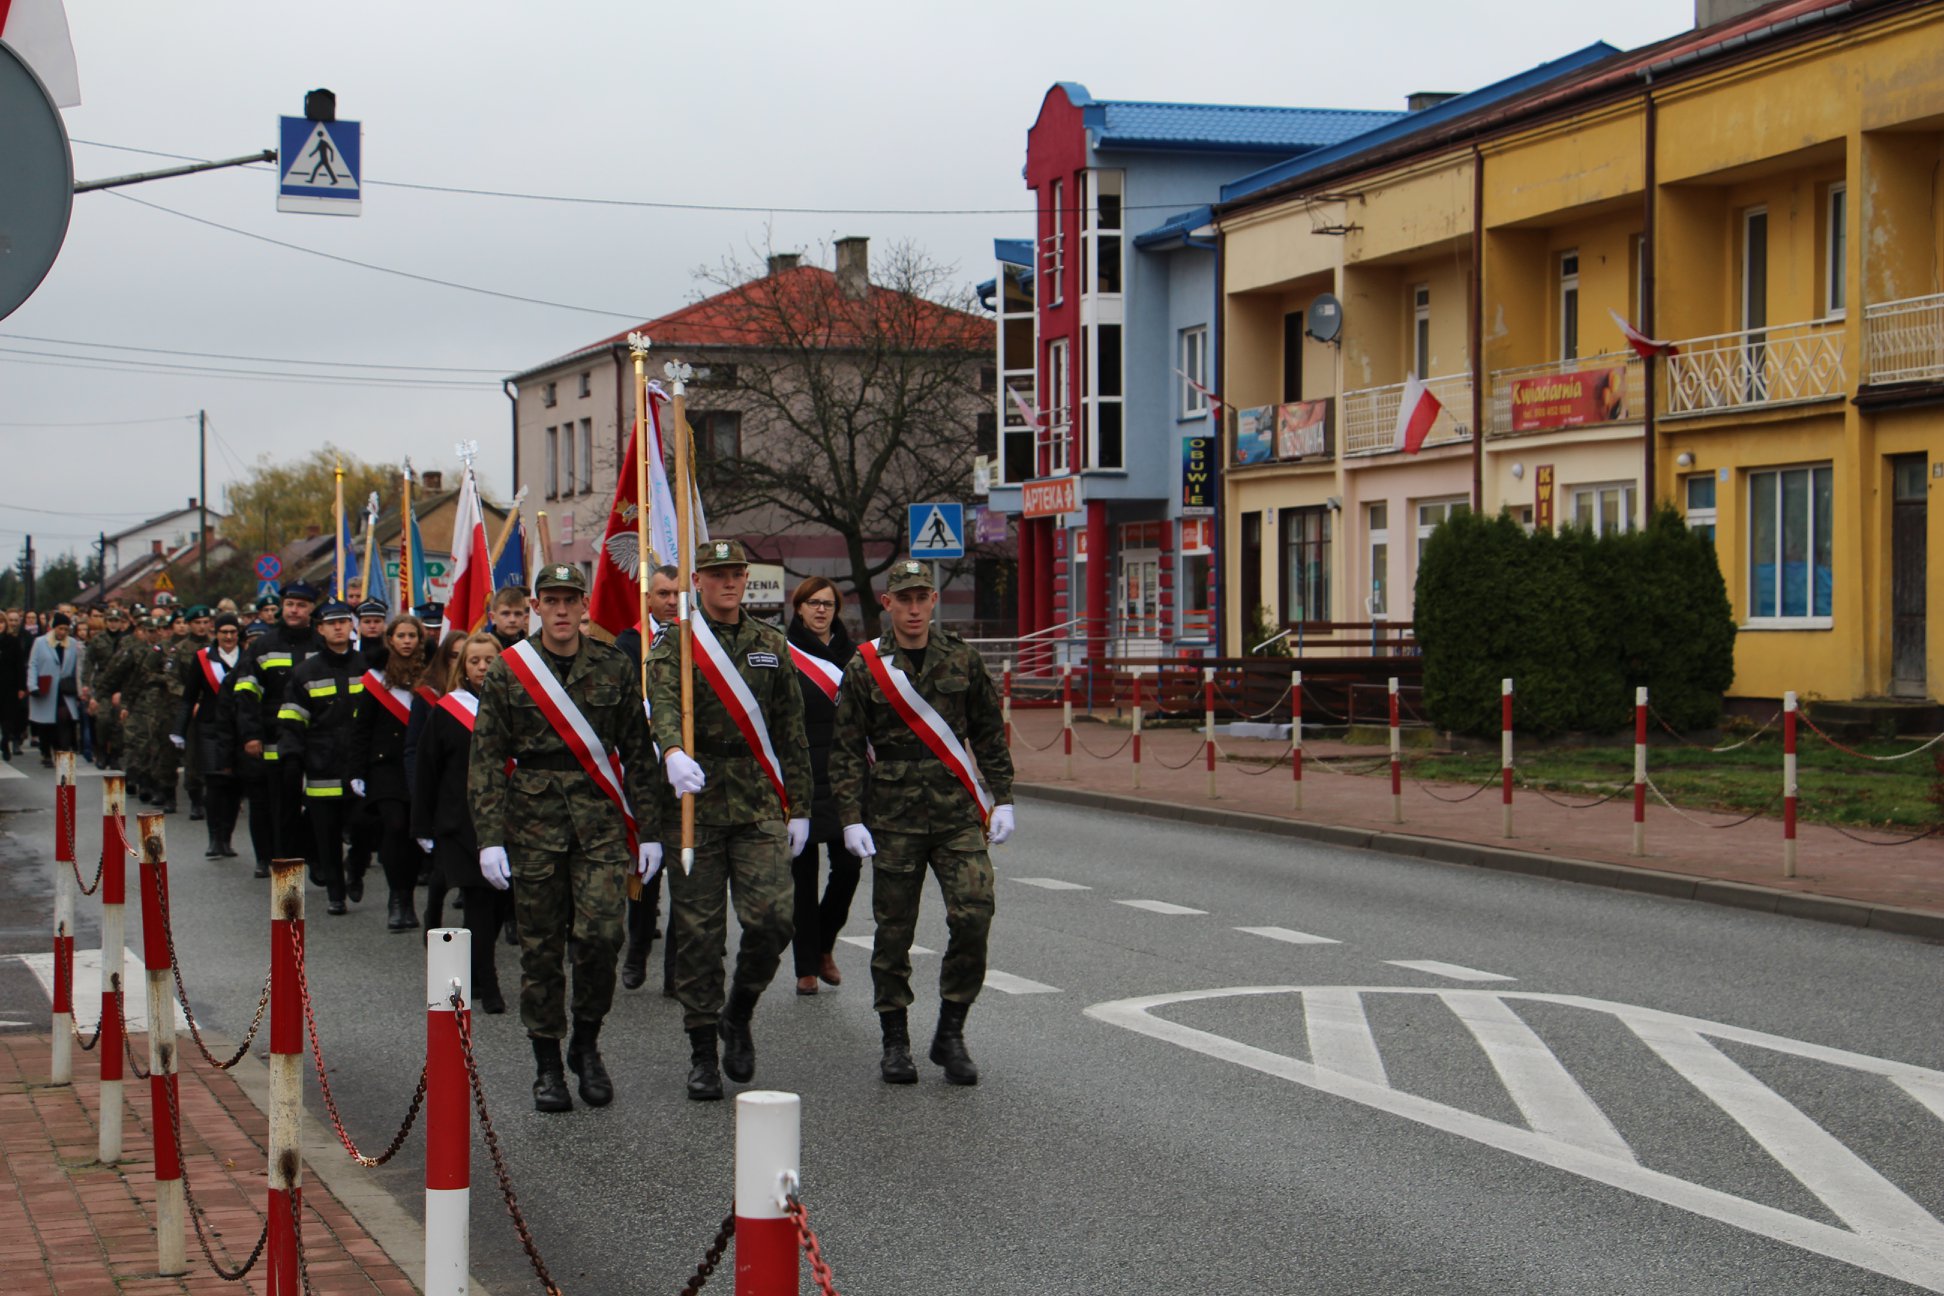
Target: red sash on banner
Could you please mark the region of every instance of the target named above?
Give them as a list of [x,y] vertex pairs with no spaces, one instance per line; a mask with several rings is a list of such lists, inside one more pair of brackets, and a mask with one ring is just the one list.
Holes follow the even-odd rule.
[[894,667],[880,655],[876,640],[862,643],[859,650],[887,702],[913,732],[946,766],[972,796],[983,824],[989,819],[993,806],[990,798],[975,776],[971,760],[957,736],[932,706],[923,699],[904,672]]
[[775,788],[786,818],[790,815],[791,809],[778,759],[774,751],[761,710],[748,686],[708,626],[705,617],[691,617],[693,641],[699,651],[693,659],[750,747],[753,755]]
[[456,691],[447,694],[437,700],[436,705],[458,721],[470,734],[474,729],[477,715],[478,699],[469,692]]
[[638,849],[638,827],[623,790],[620,766],[615,754],[604,749],[593,729],[529,639],[522,641],[501,654],[510,671],[539,707],[559,737],[604,794],[617,806],[624,818],[631,854]]
[[834,703],[837,697],[842,678],[842,670],[830,662],[803,650],[793,643],[788,646],[792,660],[802,674]]
[[208,689],[213,694],[219,693],[223,681],[227,674],[227,669],[219,659],[211,656],[211,648],[203,647],[197,651],[196,658]]
[[397,697],[377,672],[368,670],[361,676],[367,695],[377,700],[401,726],[407,725],[409,720],[409,705]]

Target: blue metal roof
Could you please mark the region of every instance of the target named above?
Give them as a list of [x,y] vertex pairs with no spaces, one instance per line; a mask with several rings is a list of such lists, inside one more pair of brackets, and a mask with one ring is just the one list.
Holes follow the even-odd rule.
[[1135,101],[1095,100],[1079,83],[1059,83],[1070,101],[1081,110],[1096,149],[1145,149],[1275,153],[1284,155],[1338,143],[1405,115],[1389,111],[1190,104]]
[[1205,205],[1189,211],[1176,214],[1155,228],[1135,236],[1133,241],[1136,248],[1147,248],[1177,240],[1185,240],[1195,230],[1209,224],[1213,218],[1212,206]]
[[1322,147],[1268,167],[1222,186],[1220,200],[1228,203],[1322,170],[1390,143],[1398,141],[1537,88],[1621,52],[1606,42],[1597,42],[1582,49],[1500,81],[1414,113],[1410,113],[1327,147]]
[[1034,244],[1031,238],[995,238],[994,243],[995,259],[1006,264],[1031,268],[1034,264]]

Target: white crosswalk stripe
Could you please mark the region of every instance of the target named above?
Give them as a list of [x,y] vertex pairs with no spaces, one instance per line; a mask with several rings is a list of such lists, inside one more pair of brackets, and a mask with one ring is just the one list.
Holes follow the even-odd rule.
[[1164,915],[1205,915],[1208,911],[1163,901],[1140,899],[1123,899],[1115,902],[1128,907]]
[[1414,971],[1418,971],[1451,979],[1472,982],[1507,982],[1517,980],[1512,977],[1436,960],[1386,960],[1388,965]]
[[1036,981],[999,971],[988,969],[983,983],[985,988],[1012,995],[1022,995],[1059,993],[1059,988]]
[[1341,944],[1340,940],[1277,926],[1266,926],[1254,927],[1246,926],[1236,928],[1237,931],[1295,945]]
[[1048,877],[1015,877],[1008,879],[1014,882],[1052,891],[1081,891],[1092,890],[1090,886]]

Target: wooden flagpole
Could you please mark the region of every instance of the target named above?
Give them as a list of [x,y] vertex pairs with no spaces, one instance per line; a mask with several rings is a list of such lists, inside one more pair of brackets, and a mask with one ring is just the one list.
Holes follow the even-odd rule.
[[[651,643],[649,635],[650,572],[648,534],[649,500],[647,482],[647,390],[646,365],[651,339],[644,333],[632,332],[628,338],[634,365],[636,409],[633,445],[635,454],[637,561],[639,608],[638,630],[640,635],[639,684],[644,699],[649,695],[648,660]],[[638,873],[630,872],[628,882],[629,899],[639,900],[644,889]],[[692,822],[692,809],[687,813]]]
[[539,564],[543,566],[551,562],[551,542],[549,530],[548,514],[543,509],[536,513],[536,524],[534,538]]
[[412,470],[410,460],[406,459],[402,479],[401,525],[401,614],[411,613],[416,601],[413,574],[413,557],[411,544],[412,520]]
[[344,543],[345,527],[343,481],[344,473],[340,457],[334,461],[334,546],[335,555],[334,596],[341,601],[345,596],[345,585],[346,577]]
[[[692,471],[690,437],[686,414],[686,381],[693,375],[691,365],[669,361],[663,370],[671,382],[674,418],[678,568],[678,598],[681,729],[681,748],[693,758],[693,641],[692,637],[693,539],[691,532]],[[681,861],[685,875],[693,871],[695,810],[693,795],[682,796]]]

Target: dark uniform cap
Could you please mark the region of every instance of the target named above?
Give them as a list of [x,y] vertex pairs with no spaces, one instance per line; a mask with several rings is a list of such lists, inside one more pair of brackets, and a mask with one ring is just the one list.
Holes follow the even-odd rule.
[[318,609],[315,619],[319,624],[336,620],[355,620],[355,612],[348,603],[334,599],[326,602]]
[[280,600],[273,596],[265,596],[257,601],[255,608],[259,611],[278,608],[280,604]]
[[574,564],[549,564],[541,569],[533,584],[534,594],[549,588],[567,589],[586,595],[589,591],[588,582],[583,572]]
[[299,598],[315,603],[319,600],[319,592],[316,587],[304,581],[299,580],[285,583],[281,588],[279,596],[283,599]]
[[429,626],[443,626],[446,604],[438,601],[428,601],[413,609],[413,614]]
[[935,588],[929,564],[918,560],[908,559],[896,562],[892,568],[887,585],[887,591],[893,595],[905,589],[920,588],[931,589]]
[[225,612],[215,616],[215,628],[219,631],[224,628],[236,628],[240,625],[238,618],[235,614]]
[[127,613],[118,605],[111,605],[105,609],[105,619],[110,620],[125,619]]
[[139,603],[135,603],[132,608],[132,614],[139,618],[147,615],[147,608]]
[[697,554],[694,566],[696,570],[728,566],[748,566],[748,561],[744,546],[738,540],[719,540],[705,543]]
[[208,605],[197,604],[189,607],[186,612],[187,619],[192,620],[209,617],[213,615],[212,609]]
[[356,610],[359,617],[376,616],[384,617],[389,615],[389,608],[387,604],[375,599],[366,599],[358,605]]
[[252,620],[244,629],[245,638],[251,639],[270,632],[272,628],[267,622]]

